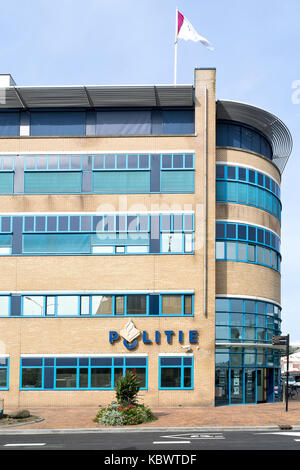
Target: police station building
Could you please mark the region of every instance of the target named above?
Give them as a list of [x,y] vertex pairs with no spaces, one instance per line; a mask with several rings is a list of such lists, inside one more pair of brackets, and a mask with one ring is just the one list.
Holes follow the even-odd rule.
[[59,406],[91,406],[108,403],[115,397],[114,383],[126,370],[135,369],[142,382],[140,399],[150,406],[206,406],[272,402],[277,401],[280,372],[280,352],[272,344],[272,336],[281,332],[280,266],[281,174],[292,149],[292,139],[286,126],[273,114],[251,105],[232,101],[215,101],[215,69],[196,69],[193,85],[109,86],[17,86],[10,75],[0,75],[0,394],[7,407]]

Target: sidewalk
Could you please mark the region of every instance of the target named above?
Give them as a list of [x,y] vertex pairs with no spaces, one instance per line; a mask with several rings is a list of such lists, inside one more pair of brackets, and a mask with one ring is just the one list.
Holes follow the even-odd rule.
[[[242,405],[211,407],[198,407],[154,408],[152,409],[157,418],[155,422],[133,426],[129,426],[130,429],[149,428],[203,427],[208,428],[220,427],[277,426],[284,426],[288,425],[300,427],[300,401],[292,400],[289,403],[289,411],[285,412],[285,402],[278,403],[254,405]],[[26,425],[26,424],[13,428],[0,428],[0,432],[5,429],[25,430],[36,429],[94,429],[107,428],[92,421],[99,409],[95,407],[60,408],[56,407],[54,408],[31,408],[30,411],[33,415],[37,415],[45,419],[40,422]],[[5,412],[10,412],[14,410],[5,410]]]

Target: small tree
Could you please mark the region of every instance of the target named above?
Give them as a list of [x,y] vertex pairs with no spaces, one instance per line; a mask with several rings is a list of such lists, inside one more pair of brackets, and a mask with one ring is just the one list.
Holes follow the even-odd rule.
[[125,376],[120,376],[116,384],[116,398],[119,404],[123,406],[135,405],[137,402],[137,395],[139,391],[141,383],[139,379],[138,379],[136,375],[136,371],[126,370],[125,372]]

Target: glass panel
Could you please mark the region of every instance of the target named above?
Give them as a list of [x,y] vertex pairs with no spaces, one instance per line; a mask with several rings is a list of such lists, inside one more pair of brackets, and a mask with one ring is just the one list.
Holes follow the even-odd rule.
[[161,368],[161,387],[166,388],[181,388],[181,368],[179,367],[169,367],[167,368]]
[[46,299],[46,315],[55,315],[55,297],[53,296],[47,296]]
[[127,315],[146,315],[147,313],[147,308],[146,295],[128,295],[127,298]]
[[192,369],[189,367],[185,367],[184,370],[184,388],[191,388],[192,384],[192,379],[191,375]]
[[43,304],[44,300],[43,296],[26,296],[24,297],[23,298],[23,315],[27,316],[39,316],[43,315]]
[[238,243],[238,260],[242,261],[246,261],[247,259],[247,244],[242,243]]
[[236,243],[232,242],[227,242],[227,254],[226,258],[229,260],[236,260]]
[[76,296],[58,296],[57,299],[57,315],[68,316],[77,315],[78,313],[78,297]]
[[255,341],[255,335],[256,331],[255,328],[246,327],[245,330],[245,340],[250,341]]
[[112,296],[92,296],[92,314],[95,315],[112,315]]
[[180,315],[182,311],[181,299],[181,295],[162,295],[162,314],[165,315],[171,314],[172,315]]
[[184,298],[184,314],[189,315],[187,314],[192,314],[192,296],[190,295],[185,295]]
[[109,368],[91,368],[91,387],[94,388],[111,388],[111,369]]
[[248,403],[255,403],[256,399],[256,373],[255,369],[245,369],[245,402]]
[[8,296],[0,296],[0,316],[8,316],[9,314],[9,303],[10,297]]
[[239,313],[232,313],[231,316],[231,325],[234,326],[242,326],[243,324],[243,314]]
[[183,234],[179,233],[163,233],[162,236],[162,251],[163,253],[172,252],[179,252],[179,253],[183,251]]
[[233,342],[238,341],[242,341],[242,335],[243,329],[240,327],[231,327],[231,341]]
[[88,388],[88,368],[80,368],[79,371],[79,387],[82,388]]
[[188,253],[192,252],[193,250],[193,234],[185,234],[184,238],[185,242],[185,252]]
[[248,261],[253,262],[255,262],[255,246],[253,245],[248,244]]
[[76,380],[77,370],[72,368],[56,368],[56,388],[76,388]]
[[224,312],[216,312],[215,319],[216,325],[228,325],[229,323],[229,314]]
[[7,387],[7,370],[6,368],[4,369],[1,368],[0,371],[0,387],[2,388]]
[[81,315],[89,315],[89,296],[81,296],[80,303],[80,311]]
[[230,308],[229,307],[229,299],[225,299],[217,298],[216,301],[215,306],[216,304],[216,311],[222,311],[229,312]]
[[22,368],[22,388],[41,388],[42,384],[42,369],[36,368]]
[[216,366],[220,366],[218,367],[225,366],[229,366],[229,352],[225,353],[216,353]]
[[243,369],[242,369],[236,368],[238,369],[231,369],[231,403],[233,404],[242,403],[243,401]]
[[216,245],[216,259],[224,259],[225,257],[225,243],[223,242],[218,242],[217,240]]
[[115,314],[118,315],[123,315],[124,313],[124,296],[116,296],[115,299]]
[[216,369],[215,382],[215,401],[216,405],[219,404],[228,404],[229,402],[229,382],[228,373],[229,375],[228,369],[223,368],[225,369]]

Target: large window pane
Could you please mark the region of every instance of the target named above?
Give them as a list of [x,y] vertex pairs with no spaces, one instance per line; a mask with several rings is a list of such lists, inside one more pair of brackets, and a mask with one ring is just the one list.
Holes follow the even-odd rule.
[[9,314],[9,301],[10,297],[8,296],[0,296],[0,316],[8,316]]
[[161,368],[161,387],[166,388],[181,388],[181,368],[177,367],[169,367],[167,368]]
[[179,252],[179,253],[183,251],[183,234],[181,233],[163,233],[162,236],[162,252],[166,253],[171,252]]
[[76,296],[58,296],[57,299],[57,313],[58,315],[67,316],[77,315],[78,313],[78,297]]
[[177,315],[181,314],[182,309],[181,302],[181,296],[179,295],[163,295],[162,298],[162,314],[166,315],[169,314],[173,315]]
[[92,314],[95,315],[112,315],[112,296],[93,296],[92,299]]
[[23,315],[27,316],[39,316],[43,315],[43,304],[44,300],[43,296],[25,296],[23,299]]
[[76,369],[70,368],[57,368],[56,371],[56,388],[76,388]]
[[22,371],[22,388],[41,388],[42,384],[42,369],[36,368],[23,368]]
[[147,308],[146,295],[128,295],[127,298],[127,315],[146,315],[147,312]]
[[94,388],[111,388],[111,369],[109,368],[92,368],[91,371],[91,387]]

